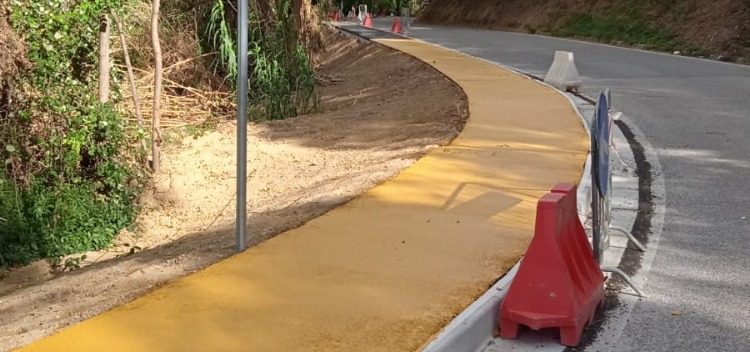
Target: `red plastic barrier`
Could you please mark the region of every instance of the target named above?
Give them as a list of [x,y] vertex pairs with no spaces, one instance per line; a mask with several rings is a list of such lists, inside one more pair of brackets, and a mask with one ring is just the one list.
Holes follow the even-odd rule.
[[593,253],[582,225],[577,215],[576,198],[576,186],[572,184],[558,184],[552,191],[540,199],[538,203],[534,237],[521,263],[518,271],[500,308],[500,335],[504,338],[513,339],[517,337],[519,325],[527,326],[534,330],[545,328],[560,328],[561,343],[566,346],[577,346],[580,341],[583,329],[591,323],[597,308],[603,304],[605,277],[593,257]]
[[401,20],[399,17],[395,17],[394,20],[391,30],[394,33],[399,34],[403,34],[402,23],[401,25]]
[[374,27],[373,26],[372,20],[369,14],[366,15],[363,25],[366,27],[370,28]]
[[334,20],[337,22],[340,22],[341,20],[341,12],[339,11],[337,11],[334,16]]

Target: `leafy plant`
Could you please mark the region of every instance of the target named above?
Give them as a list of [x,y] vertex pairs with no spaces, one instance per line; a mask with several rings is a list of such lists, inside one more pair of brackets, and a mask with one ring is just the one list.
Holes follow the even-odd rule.
[[[260,14],[251,11],[249,15],[249,23],[251,30],[249,34],[249,96],[252,102],[261,106],[265,112],[265,119],[276,120],[295,116],[300,113],[310,112],[317,108],[317,97],[315,93],[315,74],[305,48],[300,45],[296,26],[292,12],[291,0],[276,0],[272,21],[261,18]],[[234,15],[224,4],[225,0],[216,0],[208,15],[204,41],[206,49],[218,52],[218,57],[214,64],[217,69],[221,69],[234,88],[237,76],[236,32],[230,32],[226,20],[227,16]]]
[[55,258],[53,261],[52,266],[59,270],[66,271],[70,271],[80,269],[80,263],[87,258],[86,254],[79,257],[66,258],[63,263],[62,258]]
[[138,162],[137,132],[129,127],[111,103],[99,103],[96,94],[97,50],[99,19],[109,6],[116,6],[118,2],[98,0],[52,0],[42,3],[16,1],[12,3],[12,25],[27,41],[33,69],[22,74],[12,92],[15,98],[0,117],[3,127],[0,132],[0,159],[5,161],[6,169],[0,175],[0,217],[6,220],[0,227],[0,265],[24,264],[39,258],[53,258],[69,254],[108,246],[119,231],[130,224],[136,211],[135,198],[140,191],[145,175]]
[[237,54],[235,49],[237,46],[235,38],[230,30],[225,17],[226,13],[223,0],[216,0],[211,9],[205,34],[210,46],[218,50],[219,55],[217,60],[215,60],[215,66],[226,71],[226,79],[229,79],[231,85],[235,88],[238,71]]

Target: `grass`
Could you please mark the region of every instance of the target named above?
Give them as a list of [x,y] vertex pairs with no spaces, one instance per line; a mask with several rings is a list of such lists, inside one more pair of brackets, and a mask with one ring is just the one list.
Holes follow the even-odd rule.
[[604,16],[578,15],[570,18],[562,27],[551,30],[552,35],[564,37],[578,37],[587,38],[602,42],[628,46],[638,46],[650,50],[670,52],[681,51],[683,55],[696,56],[704,56],[708,54],[708,50],[688,45],[681,41],[677,36],[665,29],[654,27],[635,13],[631,12],[620,16]]

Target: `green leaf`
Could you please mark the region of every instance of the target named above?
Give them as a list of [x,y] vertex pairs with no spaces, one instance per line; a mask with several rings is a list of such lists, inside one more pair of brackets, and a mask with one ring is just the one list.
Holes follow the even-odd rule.
[[10,153],[14,153],[16,150],[16,148],[12,145],[7,145],[6,147],[6,151]]

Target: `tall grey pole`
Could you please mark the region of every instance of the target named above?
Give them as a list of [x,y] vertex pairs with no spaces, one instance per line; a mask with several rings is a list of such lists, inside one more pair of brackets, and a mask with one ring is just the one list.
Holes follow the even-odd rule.
[[248,0],[239,0],[238,13],[238,60],[237,95],[238,99],[237,134],[237,188],[236,225],[236,251],[240,252],[244,250],[246,246],[246,230],[247,212],[246,208],[247,178],[247,130],[248,70]]

